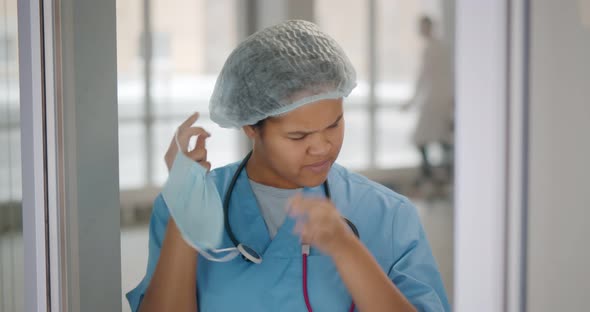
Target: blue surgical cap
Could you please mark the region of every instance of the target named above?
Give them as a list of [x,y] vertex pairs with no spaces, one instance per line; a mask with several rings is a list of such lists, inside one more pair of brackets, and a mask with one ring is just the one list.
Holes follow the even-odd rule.
[[356,85],[356,73],[350,61],[341,48],[333,39],[324,33],[313,23],[300,20],[291,20],[262,30],[252,35],[237,46],[227,59],[216,82],[209,106],[211,119],[220,126],[226,128],[239,128],[245,125],[252,125],[263,119],[287,113],[303,105],[325,99],[334,99],[348,96]]

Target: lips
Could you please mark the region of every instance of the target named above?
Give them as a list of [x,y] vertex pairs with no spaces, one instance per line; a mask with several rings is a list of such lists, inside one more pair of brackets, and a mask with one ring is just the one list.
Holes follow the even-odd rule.
[[315,172],[321,172],[329,168],[330,164],[331,164],[330,160],[326,160],[318,162],[305,166],[305,168],[309,169]]
[[313,164],[309,165],[306,166],[308,167],[321,167],[327,163],[329,162],[329,160],[325,160],[323,161],[317,162]]

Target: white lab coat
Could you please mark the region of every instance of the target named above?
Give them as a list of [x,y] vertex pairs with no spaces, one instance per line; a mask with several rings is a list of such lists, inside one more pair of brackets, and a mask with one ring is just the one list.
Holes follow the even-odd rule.
[[427,43],[423,53],[421,68],[416,85],[415,93],[410,102],[410,105],[419,107],[419,115],[413,137],[413,141],[418,146],[433,142],[437,142],[452,143],[453,137],[452,129],[454,98],[453,92],[454,86],[454,80],[452,64],[452,57],[447,47],[438,39],[432,38]]

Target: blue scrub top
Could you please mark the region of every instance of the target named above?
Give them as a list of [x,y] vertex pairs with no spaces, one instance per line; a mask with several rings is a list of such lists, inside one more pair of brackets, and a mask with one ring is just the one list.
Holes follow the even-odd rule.
[[[271,241],[245,170],[240,175],[233,190],[229,210],[230,222],[236,238],[262,255],[263,260],[261,264],[250,263],[239,257],[224,263],[211,262],[199,256],[196,276],[199,311],[306,311],[302,288],[302,258],[299,237],[292,233],[294,220],[288,217]],[[362,242],[368,248],[383,270],[398,288],[419,311],[450,311],[442,280],[415,208],[408,199],[383,186],[334,164],[328,176],[332,200],[339,211],[356,225]],[[330,257],[322,254],[312,247],[308,262],[308,286],[310,301],[314,311],[347,311],[352,300]],[[160,194],[155,200],[149,230],[149,256],[146,274],[138,286],[127,294],[132,311],[137,311],[157,264],[169,216],[168,209]],[[238,162],[230,165],[213,170],[211,175],[220,193],[225,195],[231,179],[238,167]],[[323,186],[304,188],[304,194],[324,196]],[[234,247],[225,232],[221,248]]]

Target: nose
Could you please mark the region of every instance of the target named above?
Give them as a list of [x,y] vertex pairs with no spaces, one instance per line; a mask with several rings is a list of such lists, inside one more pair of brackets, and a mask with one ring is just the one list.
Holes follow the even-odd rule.
[[332,143],[326,135],[322,133],[316,133],[312,135],[313,137],[309,147],[308,148],[308,154],[312,156],[323,156],[327,155],[330,151],[332,147]]

